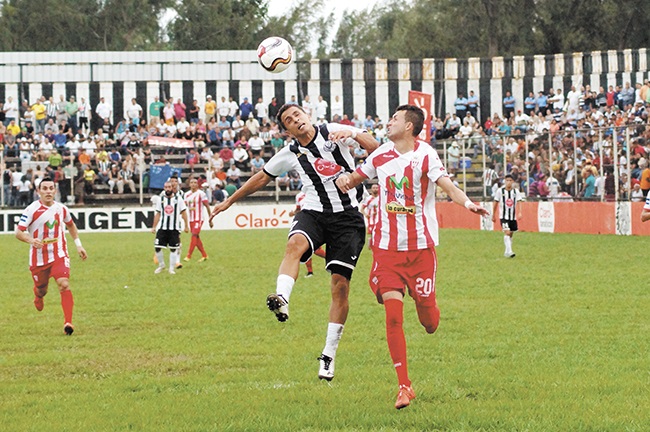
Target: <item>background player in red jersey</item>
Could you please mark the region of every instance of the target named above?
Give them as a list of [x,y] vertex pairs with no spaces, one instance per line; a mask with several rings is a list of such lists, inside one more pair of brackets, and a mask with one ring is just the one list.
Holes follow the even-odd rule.
[[77,229],[68,208],[64,205],[54,201],[56,190],[55,184],[51,178],[45,177],[38,186],[39,200],[34,202],[25,209],[17,226],[15,235],[20,241],[30,244],[30,269],[34,283],[34,305],[38,311],[42,311],[44,304],[43,298],[47,293],[50,277],[55,279],[59,289],[64,316],[64,331],[66,335],[71,335],[74,331],[72,320],[74,301],[69,285],[70,269],[70,263],[63,224],[67,227],[75,243],[78,255],[84,260],[88,257],[79,238]]
[[424,116],[420,108],[410,105],[399,106],[387,126],[387,135],[390,141],[376,149],[354,173],[341,175],[335,183],[344,193],[362,183],[365,179],[377,177],[379,186],[379,214],[372,238],[373,266],[370,275],[370,284],[379,303],[384,303],[386,315],[386,331],[388,347],[397,373],[399,388],[395,408],[400,409],[406,407],[415,396],[407,370],[406,344],[403,328],[403,299],[406,289],[415,302],[419,320],[428,333],[434,333],[439,325],[440,312],[436,302],[435,283],[437,264],[435,246],[438,242],[438,229],[435,211],[435,185],[441,187],[454,202],[464,206],[473,213],[487,215],[488,211],[472,203],[465,194],[452,183],[435,150],[427,143],[416,139],[423,126]]
[[364,215],[366,219],[367,233],[369,234],[369,238],[368,247],[370,248],[372,241],[372,234],[374,230],[374,227],[377,221],[378,213],[378,208],[379,200],[378,196],[379,190],[379,186],[376,184],[371,185],[369,194],[363,202],[361,206],[361,210]]
[[[202,257],[198,262],[202,262],[208,259],[208,256],[201,241],[200,236],[201,229],[204,221],[204,206],[208,213],[211,211],[208,198],[204,191],[199,188],[198,180],[195,178],[190,178],[190,191],[186,193],[184,199],[189,212],[189,219],[191,235],[192,235],[188,254],[183,260],[189,261],[196,246],[201,253]],[[213,228],[213,223],[210,219],[209,224],[210,228]]]

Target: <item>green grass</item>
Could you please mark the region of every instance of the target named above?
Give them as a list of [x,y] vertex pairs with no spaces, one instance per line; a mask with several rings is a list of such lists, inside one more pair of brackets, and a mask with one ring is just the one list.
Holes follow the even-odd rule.
[[418,324],[412,301],[407,301],[405,319],[411,380],[418,395],[410,407],[398,412],[393,407],[397,382],[385,344],[383,308],[376,304],[366,282],[372,254],[364,252],[351,286],[351,311],[337,359],[337,375],[331,385],[317,380],[317,357],[323,347],[329,303],[329,278],[320,259],[315,259],[316,277],[298,280],[292,299],[290,322],[279,324],[265,308],[265,296],[272,291],[286,236],[286,231],[208,232],[203,234],[211,259],[206,263],[189,263],[175,276],[153,274],[151,234],[81,234],[91,258],[85,263],[73,257],[71,286],[75,297],[75,335],[65,338],[58,293],[52,283],[41,314],[33,308],[26,246],[9,236],[1,236],[2,300],[0,310],[0,431],[294,431],[347,430],[386,431],[642,431],[650,428],[650,379],[648,356],[650,349],[650,293],[643,256],[648,239],[631,237],[520,233],[515,236],[516,259],[503,259],[503,237],[498,233],[456,230],[442,230],[437,288],[442,317],[438,333],[428,336]]

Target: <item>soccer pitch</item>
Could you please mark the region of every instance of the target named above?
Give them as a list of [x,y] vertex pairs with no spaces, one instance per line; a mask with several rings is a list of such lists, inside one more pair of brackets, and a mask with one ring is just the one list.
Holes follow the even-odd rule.
[[[329,304],[329,279],[322,260],[314,257],[315,277],[304,280],[304,266],[291,299],[291,319],[279,324],[265,306],[266,295],[273,291],[286,237],[286,230],[212,231],[201,234],[211,259],[206,263],[188,262],[176,275],[154,274],[152,233],[80,234],[90,257],[85,263],[73,256],[71,286],[75,297],[74,336],[64,337],[59,294],[51,281],[43,313],[34,310],[26,246],[10,236],[0,236],[2,280],[0,359],[0,431],[407,431],[641,431],[650,429],[650,361],[650,295],[642,253],[649,239],[638,237],[516,233],[514,244],[517,258],[504,259],[501,233],[442,229],[436,290],[442,314],[439,332],[430,336],[419,326],[412,300],[406,302],[405,321],[410,373],[417,398],[402,412],[392,408],[398,386],[385,341],[383,308],[376,303],[367,283],[372,253],[364,251],[352,282],[349,317],[338,353],[335,379],[330,384],[317,380],[318,356],[323,348]],[[190,238],[183,233],[184,254]]]

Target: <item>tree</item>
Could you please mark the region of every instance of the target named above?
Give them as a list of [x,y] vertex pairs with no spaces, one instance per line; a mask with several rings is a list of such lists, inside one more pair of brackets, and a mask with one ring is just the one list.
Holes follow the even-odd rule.
[[184,50],[233,50],[256,49],[258,44],[261,40],[259,35],[267,15],[268,7],[265,0],[185,0],[177,3],[174,8],[178,14],[169,27],[170,44],[173,49]]

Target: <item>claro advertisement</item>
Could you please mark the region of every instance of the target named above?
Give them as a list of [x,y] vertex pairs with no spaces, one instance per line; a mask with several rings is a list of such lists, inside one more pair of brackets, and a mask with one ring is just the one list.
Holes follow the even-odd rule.
[[[123,232],[132,231],[146,231],[151,229],[155,212],[152,207],[127,207],[123,208],[69,208],[79,230],[83,232],[102,231]],[[214,230],[258,229],[279,228],[289,229],[293,217],[288,216],[294,205],[270,205],[234,205],[214,219]],[[0,211],[0,234],[13,233],[22,214],[22,209]],[[207,220],[207,210],[204,214],[205,220],[203,230],[210,229]]]

